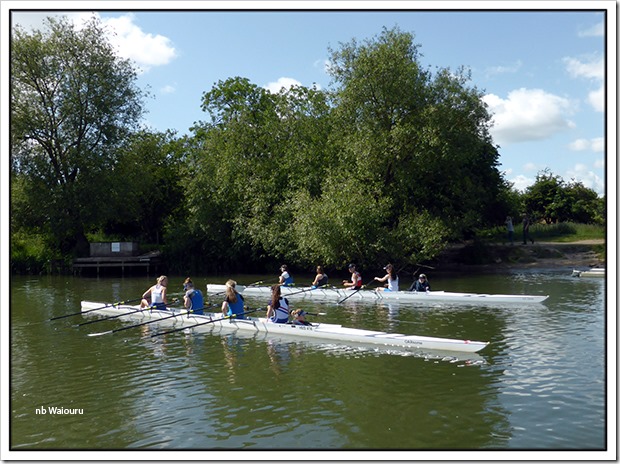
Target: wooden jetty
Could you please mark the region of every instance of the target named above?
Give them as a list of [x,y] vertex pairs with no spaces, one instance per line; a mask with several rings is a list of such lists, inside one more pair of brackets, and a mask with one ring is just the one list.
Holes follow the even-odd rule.
[[126,268],[145,268],[147,275],[152,270],[156,270],[161,260],[161,251],[152,251],[144,254],[140,254],[138,244],[134,242],[96,242],[90,244],[90,256],[73,259],[73,271],[80,273],[85,269],[95,269],[98,276],[102,268],[114,268],[121,271],[124,275]]

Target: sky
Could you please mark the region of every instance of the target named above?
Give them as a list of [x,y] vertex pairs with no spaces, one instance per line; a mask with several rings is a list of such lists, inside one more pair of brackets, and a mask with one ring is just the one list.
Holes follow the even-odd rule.
[[[546,170],[568,182],[578,181],[602,195],[606,190],[608,162],[605,152],[615,154],[615,47],[612,54],[606,37],[616,38],[615,2],[604,1],[572,2],[435,2],[303,3],[304,10],[294,10],[289,6],[302,2],[278,2],[274,11],[273,3],[190,2],[191,10],[183,9],[189,2],[78,2],[83,10],[64,13],[78,24],[95,13],[112,33],[109,37],[121,57],[132,59],[140,70],[137,84],[150,91],[144,125],[158,131],[172,130],[185,135],[195,122],[209,119],[200,107],[202,95],[219,82],[238,75],[272,91],[293,85],[330,89],[334,87],[328,72],[329,52],[354,39],[362,41],[376,37],[386,27],[412,33],[422,55],[421,63],[434,74],[438,69],[463,67],[472,73],[469,85],[481,91],[493,117],[492,137],[500,152],[500,171],[521,191],[535,182],[536,176]],[[62,13],[58,2],[34,2],[35,10],[24,9],[29,2],[14,2],[21,10],[12,12],[11,20],[26,28],[41,27],[43,16]],[[614,128],[611,139],[606,139],[606,125]],[[102,10],[122,5],[122,10]],[[572,10],[558,10],[558,4]]]

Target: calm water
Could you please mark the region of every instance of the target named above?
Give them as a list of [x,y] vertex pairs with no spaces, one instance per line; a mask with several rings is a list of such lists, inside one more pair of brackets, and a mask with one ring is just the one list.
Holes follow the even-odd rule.
[[[607,447],[605,280],[570,277],[570,270],[516,272],[503,275],[470,276],[431,281],[436,290],[494,293],[550,294],[547,303],[531,306],[493,307],[345,302],[341,305],[306,300],[292,306],[328,314],[313,318],[348,326],[413,334],[491,341],[479,355],[455,354],[449,357],[377,350],[220,333],[194,335],[181,332],[161,337],[149,337],[158,327],[145,326],[97,338],[86,335],[130,324],[119,320],[103,321],[77,328],[72,325],[85,321],[82,315],[45,323],[48,318],[79,311],[81,300],[112,302],[139,297],[155,278],[11,277],[10,446],[12,450],[347,450],[601,450]],[[205,282],[223,283],[224,278],[194,278],[203,290]],[[182,277],[169,277],[172,292],[181,287]],[[252,283],[262,276],[236,276],[239,283]],[[68,409],[69,414],[51,414],[51,407]],[[265,301],[247,299],[250,306],[264,306]]]

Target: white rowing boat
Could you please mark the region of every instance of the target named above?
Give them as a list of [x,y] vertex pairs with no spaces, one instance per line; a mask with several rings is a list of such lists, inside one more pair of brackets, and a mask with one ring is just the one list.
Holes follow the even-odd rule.
[[[184,327],[200,332],[211,332],[214,328],[238,331],[281,335],[303,339],[323,340],[358,343],[366,345],[393,346],[416,350],[420,349],[464,352],[473,353],[482,350],[489,342],[474,341],[411,335],[395,334],[378,331],[348,328],[336,324],[314,323],[309,326],[273,323],[262,317],[247,317],[247,319],[235,319],[223,318],[221,313],[206,313],[202,315],[187,315],[187,311],[161,310],[148,310],[139,311],[139,306],[123,305],[105,305],[96,302],[82,301],[81,306],[82,314],[88,313],[103,316],[118,316],[126,314],[120,318],[142,321],[152,321],[175,329]],[[108,332],[89,335],[100,335]]]
[[572,275],[574,277],[602,277],[604,278],[606,274],[605,269],[606,268],[591,268],[591,269],[583,271],[579,270],[573,270]]
[[[290,287],[281,287],[282,296],[288,298],[309,298],[324,299],[332,301],[354,300],[383,301],[396,301],[424,303],[429,302],[446,302],[460,304],[525,304],[540,303],[547,299],[548,295],[525,295],[465,293],[438,291],[420,292],[401,291],[395,292],[367,289],[355,290],[334,288]],[[246,296],[255,296],[269,298],[271,294],[271,288],[267,286],[249,286],[237,285],[235,290]],[[217,284],[207,284],[207,293],[224,295],[226,289],[225,285]]]

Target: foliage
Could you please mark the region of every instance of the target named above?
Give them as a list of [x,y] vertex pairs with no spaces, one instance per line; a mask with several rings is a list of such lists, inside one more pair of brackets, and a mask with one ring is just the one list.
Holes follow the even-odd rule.
[[[354,39],[330,51],[331,90],[295,86],[274,94],[240,76],[220,81],[202,95],[201,105],[208,119],[193,126],[191,135],[178,137],[172,132],[160,133],[137,129],[144,95],[135,85],[136,72],[129,62],[119,59],[105,40],[101,25],[94,19],[83,29],[75,30],[67,21],[49,19],[47,30],[29,34],[17,28],[12,49],[11,180],[11,226],[16,244],[11,253],[28,267],[29,260],[41,264],[73,253],[89,236],[141,241],[160,247],[172,273],[254,271],[283,262],[310,270],[317,264],[338,269],[353,261],[363,266],[391,261],[400,268],[435,258],[449,242],[488,235],[500,224],[503,237],[506,214],[517,218],[524,210],[546,222],[571,221],[605,224],[605,201],[578,182],[567,183],[547,171],[538,176],[536,184],[520,195],[498,170],[499,153],[489,134],[490,117],[479,90],[471,85],[467,70],[438,69],[433,73],[422,67],[420,49],[413,35],[393,28],[361,43]],[[23,239],[30,234],[37,239],[30,245]],[[535,224],[530,231],[536,235],[541,224]]]
[[603,224],[605,220],[605,206],[604,199],[600,198],[592,189],[587,188],[580,182],[574,182],[566,183],[560,176],[552,174],[548,169],[538,173],[535,183],[527,188],[523,196],[524,209],[533,217],[541,219],[547,224],[559,222],[578,222],[588,224]]
[[130,62],[117,57],[112,46],[107,42],[99,21],[94,18],[81,29],[77,29],[66,19],[47,18],[45,29],[28,33],[19,27],[15,27],[11,50],[11,134],[12,168],[19,178],[24,180],[21,193],[30,210],[28,221],[22,221],[22,226],[43,223],[59,248],[65,253],[87,245],[84,233],[84,224],[101,223],[114,209],[105,194],[115,166],[117,150],[125,138],[135,127],[142,113],[141,99],[143,94],[135,85],[137,74]]

